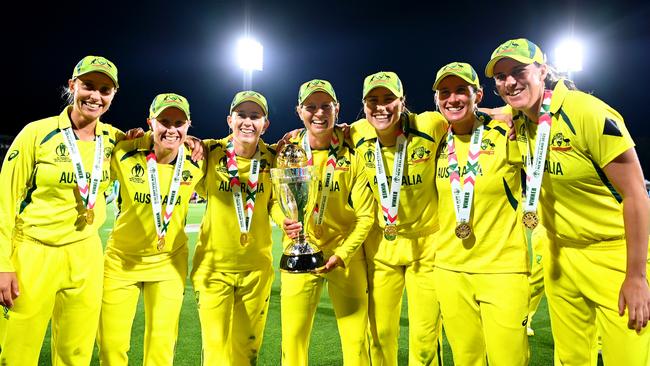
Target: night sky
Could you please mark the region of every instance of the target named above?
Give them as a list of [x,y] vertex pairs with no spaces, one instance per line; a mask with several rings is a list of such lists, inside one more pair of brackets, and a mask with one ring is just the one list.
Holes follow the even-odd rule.
[[[362,82],[366,75],[382,70],[396,71],[404,83],[409,109],[418,112],[433,109],[431,86],[438,68],[452,61],[467,61],[476,68],[487,91],[483,106],[501,105],[502,101],[492,93],[494,82],[484,78],[483,70],[492,52],[502,41],[525,36],[536,43],[552,58],[554,48],[561,38],[572,33],[585,42],[584,70],[573,77],[579,88],[593,93],[619,111],[639,145],[650,146],[650,133],[645,116],[648,103],[650,44],[650,3],[615,1],[607,3],[587,1],[484,2],[449,1],[444,4],[432,1],[295,1],[207,1],[141,2],[136,0],[126,3],[108,1],[62,2],[44,7],[23,0],[16,11],[2,11],[2,67],[5,82],[1,92],[6,107],[0,134],[15,135],[27,122],[58,114],[64,105],[60,93],[78,60],[88,54],[103,55],[118,66],[121,87],[103,120],[123,129],[145,127],[149,103],[158,92],[176,92],[187,97],[191,104],[193,127],[189,133],[202,138],[223,137],[227,132],[226,117],[232,96],[242,88],[242,72],[235,63],[234,52],[236,41],[244,32],[248,12],[250,33],[264,45],[264,70],[253,74],[253,88],[269,99],[271,126],[264,138],[272,142],[288,130],[302,125],[294,112],[299,84],[313,78],[323,78],[332,81],[341,102],[341,122],[355,121],[360,115]],[[644,165],[650,165],[644,154],[640,152]]]

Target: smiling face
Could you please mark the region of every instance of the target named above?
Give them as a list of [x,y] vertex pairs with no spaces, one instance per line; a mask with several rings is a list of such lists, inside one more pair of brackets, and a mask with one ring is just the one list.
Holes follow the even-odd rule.
[[478,104],[482,100],[483,93],[481,89],[476,90],[466,81],[459,77],[454,75],[450,75],[441,80],[437,86],[436,95],[436,101],[441,113],[443,114],[447,121],[453,125],[468,124],[473,126],[474,118],[474,112]]
[[84,121],[88,123],[95,121],[103,114],[107,112],[115,95],[116,91],[115,85],[111,79],[105,74],[98,72],[91,72],[68,81],[69,90],[73,97],[73,109],[71,115],[72,121]]
[[317,137],[329,134],[333,129],[339,110],[339,106],[329,94],[322,92],[314,92],[305,99],[302,104],[297,107],[297,112],[305,127],[313,137]]
[[503,58],[496,63],[494,67],[494,76],[497,92],[505,102],[515,109],[523,111],[527,116],[535,116],[539,111],[539,106],[543,96],[544,86],[544,82],[547,72],[546,65],[530,64],[525,64],[517,61],[511,58]]
[[163,110],[156,118],[147,120],[152,129],[153,135],[154,145],[168,151],[177,151],[180,145],[184,143],[187,136],[187,132],[190,125],[190,122],[184,112],[177,108],[173,107],[168,107]]
[[378,133],[389,133],[395,131],[399,126],[400,115],[404,109],[404,101],[393,94],[391,91],[384,87],[379,87],[369,91],[364,100],[364,111],[367,119],[372,125]]
[[259,104],[250,101],[246,101],[236,106],[227,118],[228,124],[232,131],[234,143],[244,145],[257,145],[261,134],[269,127],[269,121],[265,116],[263,110]]

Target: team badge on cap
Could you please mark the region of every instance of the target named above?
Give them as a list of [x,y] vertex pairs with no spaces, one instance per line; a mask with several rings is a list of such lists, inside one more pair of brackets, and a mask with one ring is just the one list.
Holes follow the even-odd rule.
[[520,38],[518,39],[510,40],[502,44],[493,52],[490,60],[485,69],[485,75],[488,77],[493,77],[493,69],[495,64],[500,60],[504,58],[511,58],[525,64],[530,64],[535,62],[541,64],[545,64],[545,57],[541,49],[534,43],[524,38]]
[[94,56],[90,55],[85,57],[77,63],[73,70],[72,79],[75,79],[82,75],[92,72],[100,72],[108,76],[114,83],[116,88],[119,88],[118,81],[118,72],[116,66],[112,62],[105,58],[100,56]]
[[186,98],[180,95],[172,93],[163,93],[165,94],[160,94],[155,97],[149,109],[149,118],[151,119],[156,118],[166,109],[170,107],[174,107],[180,110],[185,113],[187,119],[190,120],[190,113],[189,104]]
[[437,90],[438,85],[445,77],[453,75],[459,77],[475,87],[480,87],[480,84],[478,76],[475,70],[469,64],[460,62],[453,62],[444,66],[437,72],[436,79],[433,85],[433,90]]
[[298,104],[302,104],[309,96],[315,92],[323,92],[327,94],[333,98],[335,102],[339,103],[338,102],[336,95],[331,83],[325,80],[317,79],[313,79],[313,80],[303,83],[299,89]]
[[262,109],[265,115],[268,116],[268,107],[266,98],[261,94],[257,92],[249,90],[250,91],[242,91],[237,93],[233,99],[230,108],[230,113],[239,105],[246,101],[250,101],[255,103],[259,105]]
[[386,72],[382,71],[368,76],[365,78],[363,86],[363,99],[365,99],[368,93],[374,89],[380,87],[384,87],[391,91],[396,97],[400,98],[404,95],[401,81],[397,75],[393,72]]

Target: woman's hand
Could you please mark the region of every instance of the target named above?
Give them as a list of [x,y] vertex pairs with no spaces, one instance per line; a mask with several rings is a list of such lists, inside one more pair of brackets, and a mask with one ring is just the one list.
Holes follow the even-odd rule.
[[290,218],[285,218],[283,222],[283,229],[285,233],[289,238],[293,239],[297,238],[299,234],[302,229],[302,224],[294,220],[288,219]]
[[145,134],[143,129],[139,127],[137,128],[129,129],[126,133],[124,139],[125,140],[132,140],[141,137]]
[[0,272],[0,304],[9,308],[13,307],[13,300],[19,296],[19,287],[16,272]]
[[206,154],[207,148],[201,139],[199,139],[196,137],[188,135],[186,139],[185,143],[191,150],[191,159],[195,162],[199,161],[204,159]]
[[323,266],[316,269],[315,273],[319,274],[323,274],[331,272],[333,270],[338,267],[345,267],[343,260],[337,255],[332,255],[328,260]]

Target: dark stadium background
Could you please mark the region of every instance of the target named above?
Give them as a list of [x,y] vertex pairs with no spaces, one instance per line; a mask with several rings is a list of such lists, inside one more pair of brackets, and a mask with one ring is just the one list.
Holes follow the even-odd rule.
[[[168,91],[180,92],[190,100],[194,125],[191,132],[198,137],[219,137],[227,134],[225,118],[232,95],[242,88],[242,73],[234,63],[234,44],[247,26],[265,48],[264,71],[253,74],[253,88],[268,96],[272,126],[264,138],[272,141],[299,124],[293,109],[300,83],[315,77],[332,80],[342,104],[341,121],[354,121],[359,114],[363,76],[381,70],[395,70],[404,81],[409,107],[418,112],[433,108],[431,86],[437,69],[448,62],[460,60],[472,63],[480,74],[493,49],[504,40],[517,37],[529,37],[550,55],[559,40],[572,32],[586,43],[584,70],[574,76],[579,87],[596,95],[621,112],[638,145],[639,153],[646,172],[650,169],[650,138],[647,115],[648,60],[650,55],[650,2],[547,1],[539,2],[513,1],[391,1],[212,1],[120,1],[13,2],[11,8],[4,7],[1,17],[3,86],[0,90],[5,107],[0,126],[1,146],[5,146],[27,122],[60,113],[63,103],[60,93],[77,61],[87,54],[101,54],[114,61],[119,68],[121,88],[110,111],[104,119],[123,129],[145,125],[148,105],[155,94]],[[501,101],[492,94],[493,81],[481,78],[487,92],[484,106],[500,105]],[[244,21],[247,7],[249,23]]]

